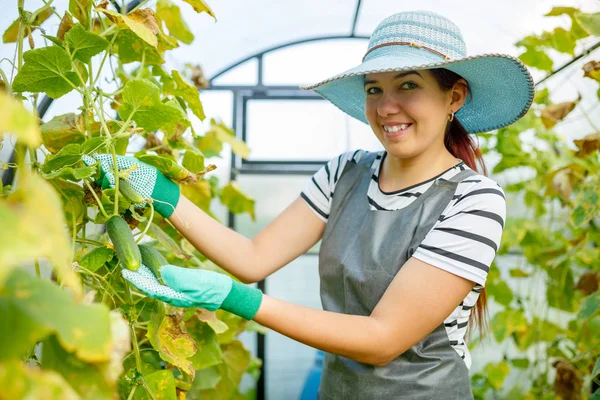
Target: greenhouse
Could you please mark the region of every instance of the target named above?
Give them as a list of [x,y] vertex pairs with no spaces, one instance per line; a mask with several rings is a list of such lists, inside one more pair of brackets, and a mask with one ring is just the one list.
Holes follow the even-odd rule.
[[444,1],[338,0],[334,1],[88,0],[3,0],[0,26],[0,226],[0,399],[237,399],[275,400],[416,399],[600,399],[600,4],[596,1]]

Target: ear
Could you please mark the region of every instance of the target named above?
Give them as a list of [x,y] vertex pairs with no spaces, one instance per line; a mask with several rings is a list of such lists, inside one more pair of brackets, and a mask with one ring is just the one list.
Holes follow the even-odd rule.
[[452,109],[456,112],[462,107],[466,100],[468,91],[467,81],[463,79],[459,79],[454,85],[451,90],[450,97]]

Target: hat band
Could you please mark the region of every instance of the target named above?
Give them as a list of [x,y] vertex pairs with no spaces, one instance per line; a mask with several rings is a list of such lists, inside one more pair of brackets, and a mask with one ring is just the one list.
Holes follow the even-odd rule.
[[362,62],[364,62],[368,54],[374,50],[382,47],[394,45],[408,45],[412,47],[422,48],[423,49],[433,53],[437,55],[442,56],[445,60],[449,60],[452,59],[448,56],[440,52],[419,44],[412,42],[390,42],[388,43],[384,43],[373,47],[366,52],[362,60]]

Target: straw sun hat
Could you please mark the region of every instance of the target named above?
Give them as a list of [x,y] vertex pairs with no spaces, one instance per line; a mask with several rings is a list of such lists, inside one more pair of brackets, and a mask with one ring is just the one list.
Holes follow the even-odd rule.
[[520,60],[509,55],[501,54],[486,54],[467,56],[465,43],[459,28],[451,21],[437,13],[426,11],[398,12],[386,18],[377,26],[370,39],[367,51],[360,65],[313,85],[300,86],[301,89],[314,91],[354,118],[368,124],[365,114],[365,104],[364,75],[371,73],[441,68],[452,71],[464,78],[469,84],[472,94],[456,114],[456,117],[469,133],[485,132],[509,125],[521,118],[530,107],[534,96],[534,84],[530,73]]

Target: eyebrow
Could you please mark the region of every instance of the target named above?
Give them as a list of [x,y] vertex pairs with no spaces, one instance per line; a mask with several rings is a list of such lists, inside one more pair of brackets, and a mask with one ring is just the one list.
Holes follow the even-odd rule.
[[[408,71],[406,72],[402,72],[396,75],[393,79],[394,80],[395,80],[408,75],[415,74],[422,78],[423,79],[422,75],[415,71]],[[364,81],[364,86],[367,86],[368,84],[377,83],[377,81],[375,80]]]

